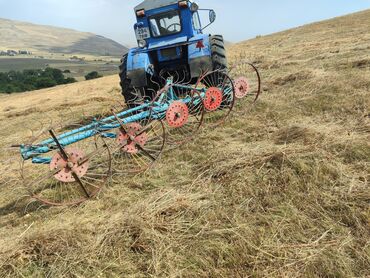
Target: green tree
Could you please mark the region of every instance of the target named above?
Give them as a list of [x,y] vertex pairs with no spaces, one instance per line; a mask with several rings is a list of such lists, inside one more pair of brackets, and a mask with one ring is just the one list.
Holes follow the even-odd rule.
[[77,80],[75,78],[69,77],[64,80],[64,84],[68,84],[77,82]]
[[86,81],[87,80],[89,80],[96,79],[102,77],[97,71],[93,71],[89,73],[85,76]]
[[47,88],[56,86],[58,84],[57,81],[56,81],[49,77],[40,77],[42,78],[38,78],[35,85],[37,89]]
[[22,72],[15,71],[11,71],[6,73],[0,73],[0,93],[8,93],[29,91],[37,89],[52,87],[57,85],[77,82],[77,80],[71,77],[65,78],[62,71],[58,69],[51,68],[47,68],[44,70],[40,69],[30,70],[25,70]]

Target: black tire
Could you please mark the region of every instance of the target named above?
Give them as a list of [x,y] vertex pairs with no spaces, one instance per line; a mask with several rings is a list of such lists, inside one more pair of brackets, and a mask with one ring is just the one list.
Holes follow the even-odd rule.
[[211,51],[212,58],[213,70],[222,69],[226,69],[227,67],[227,63],[226,52],[223,37],[220,35],[215,35],[210,37],[210,41]]
[[[215,35],[210,37],[211,55],[212,59],[213,73],[208,74],[202,81],[203,85],[209,86],[209,84],[213,84],[214,82],[218,83],[218,80],[223,80],[228,76],[226,72],[227,68],[227,62],[226,53],[223,36],[221,35]],[[222,105],[227,106],[233,104],[233,97],[231,100],[227,99],[223,100]],[[221,71],[222,73],[218,72]]]
[[120,85],[122,89],[122,94],[128,107],[131,108],[136,106],[140,103],[142,98],[140,89],[132,88],[131,85],[131,80],[127,78],[127,60],[128,54],[126,54],[121,58],[121,63],[119,67]]

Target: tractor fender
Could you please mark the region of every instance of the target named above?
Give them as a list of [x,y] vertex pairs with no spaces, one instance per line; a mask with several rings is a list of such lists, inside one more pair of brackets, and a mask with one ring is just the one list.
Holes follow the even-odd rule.
[[127,61],[127,77],[132,82],[130,83],[131,87],[143,87],[147,86],[148,82],[147,78],[148,74],[153,75],[154,68],[151,62],[149,54],[145,52],[141,52],[137,49],[131,49],[128,54]]
[[[206,34],[198,34],[189,40],[188,51],[188,62],[190,69],[192,79],[199,76],[206,71],[209,71],[213,69],[212,64],[212,57],[210,41],[210,35]],[[201,48],[198,46],[202,46]]]

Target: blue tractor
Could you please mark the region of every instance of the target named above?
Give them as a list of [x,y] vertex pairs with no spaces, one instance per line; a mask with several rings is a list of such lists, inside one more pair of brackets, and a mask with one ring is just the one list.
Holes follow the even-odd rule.
[[[133,107],[143,102],[144,99],[152,99],[159,88],[165,84],[167,78],[172,76],[176,80],[190,84],[195,84],[203,72],[227,68],[227,62],[224,41],[221,35],[204,34],[203,30],[216,20],[216,11],[200,9],[196,3],[186,0],[146,0],[134,8],[137,22],[134,26],[138,47],[133,48],[121,59],[120,74],[122,93],[128,106]],[[203,26],[200,19],[200,11],[209,11],[209,24]]]

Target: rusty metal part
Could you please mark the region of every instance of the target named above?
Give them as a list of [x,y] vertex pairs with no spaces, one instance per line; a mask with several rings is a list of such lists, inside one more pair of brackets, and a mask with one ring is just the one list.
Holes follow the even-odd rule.
[[167,123],[172,127],[179,128],[185,125],[187,122],[189,118],[189,111],[188,107],[185,103],[178,101],[176,101],[171,104],[166,113],[166,115]]
[[66,156],[67,154],[67,159],[59,152],[54,155],[49,166],[51,171],[60,169],[58,173],[54,175],[56,179],[62,182],[68,183],[75,182],[76,180],[73,174],[74,173],[79,177],[83,177],[87,173],[89,165],[88,159],[82,164],[78,164],[85,156],[81,150],[69,148],[65,150]]
[[214,111],[218,109],[221,105],[222,104],[223,94],[221,90],[219,88],[215,87],[211,87],[209,88],[208,88],[205,94],[205,97],[203,101],[204,106],[207,111]]
[[258,86],[256,94],[254,101],[255,102],[257,101],[261,93],[262,89],[262,85],[261,76],[259,71],[257,67],[251,63],[248,64],[253,68],[253,69],[255,72],[257,76],[258,82]]
[[238,77],[234,82],[235,90],[235,94],[236,98],[241,99],[245,97],[249,92],[250,87],[249,84],[249,83],[246,77]]

